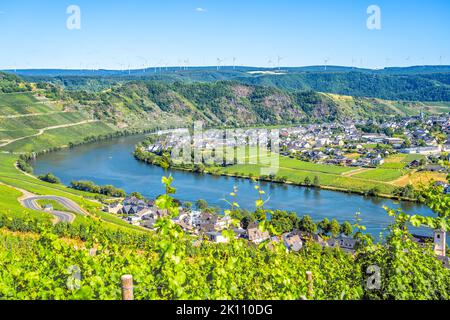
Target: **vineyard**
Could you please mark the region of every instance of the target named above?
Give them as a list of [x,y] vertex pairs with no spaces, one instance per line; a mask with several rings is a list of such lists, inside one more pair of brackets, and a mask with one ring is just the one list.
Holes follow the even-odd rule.
[[[85,223],[73,225],[61,223],[55,225],[35,219],[13,218],[3,214],[0,221],[0,299],[121,299],[121,276],[125,274],[134,275],[134,299],[343,299],[450,299],[450,269],[445,269],[429,247],[420,247],[410,239],[406,227],[407,223],[420,224],[440,222],[389,210],[388,214],[397,217],[384,244],[374,243],[360,232],[361,245],[353,256],[338,248],[325,248],[311,243],[297,253],[288,253],[282,243],[271,242],[255,245],[241,239],[235,239],[229,231],[230,242],[226,244],[215,244],[186,235],[169,217],[157,220],[157,232],[152,233],[121,229],[113,229],[102,221],[87,217]],[[175,192],[170,179],[163,178],[167,193],[157,198],[157,205],[175,215],[178,209],[172,197]],[[379,286],[371,286],[370,271],[374,265],[380,273]],[[308,270],[314,275],[310,281],[304,276]],[[430,197],[437,204],[436,198]],[[259,208],[264,211],[262,203]]]

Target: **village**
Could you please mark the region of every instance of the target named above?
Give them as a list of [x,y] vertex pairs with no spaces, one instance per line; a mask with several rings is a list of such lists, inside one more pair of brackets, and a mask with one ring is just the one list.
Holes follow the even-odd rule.
[[[421,166],[423,170],[446,172],[447,168],[435,164],[441,159],[449,161],[450,141],[446,139],[450,131],[450,115],[426,116],[422,113],[419,115],[380,122],[369,120],[361,121],[351,120],[340,122],[301,125],[279,129],[279,151],[282,155],[316,163],[358,167],[376,167],[382,165],[387,156],[397,153],[419,155],[417,158],[423,161],[413,160],[409,164],[412,168]],[[160,154],[164,151],[176,149],[180,150],[187,144],[191,144],[193,148],[199,148],[203,150],[219,150],[226,147],[257,146],[270,144],[268,135],[260,134],[266,129],[235,129],[231,136],[220,130],[208,130],[195,134],[191,137],[187,129],[160,131],[156,140],[147,146],[145,151]],[[441,158],[445,152],[445,158]]]
[[[325,248],[338,248],[350,254],[355,254],[359,240],[342,233],[334,237],[328,237],[298,229],[294,229],[279,236],[271,236],[268,231],[263,231],[259,226],[257,221],[249,223],[245,229],[240,222],[238,226],[232,224],[231,215],[221,215],[201,210],[195,210],[179,205],[179,216],[170,219],[182,228],[184,232],[196,237],[201,241],[208,241],[212,243],[228,243],[230,239],[224,232],[233,231],[235,239],[244,239],[254,244],[259,244],[264,242],[275,243],[282,243],[288,252],[297,252],[309,244],[314,243]],[[157,220],[168,216],[168,211],[158,208],[153,200],[147,200],[134,196],[130,196],[120,203],[111,204],[104,207],[104,211],[121,216],[123,220],[133,225],[155,230]],[[446,232],[441,230],[434,230],[433,237],[418,235],[412,235],[412,240],[422,247],[433,243],[434,251],[445,267],[450,268],[450,259],[446,255]]]

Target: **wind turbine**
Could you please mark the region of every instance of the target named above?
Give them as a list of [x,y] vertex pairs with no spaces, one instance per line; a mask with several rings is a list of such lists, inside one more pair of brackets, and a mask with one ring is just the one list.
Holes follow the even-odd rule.
[[188,70],[188,67],[190,63],[190,60],[189,59],[185,59],[184,61],[185,65],[185,70]]
[[142,68],[144,74],[146,72],[146,68],[148,65],[148,60],[146,58],[139,56],[137,56],[137,58],[142,60],[143,61]]
[[356,59],[352,58],[351,68],[354,69],[354,66],[355,60]]
[[221,65],[221,64],[224,60],[225,59],[217,58],[217,71],[220,69]]
[[331,58],[325,58],[324,61],[324,70],[326,71],[327,70],[327,66],[328,62],[330,59]]
[[236,61],[236,57],[233,57],[233,70],[235,70]]
[[279,71],[280,69],[280,63],[282,59],[283,61],[283,57],[282,57],[278,55],[277,58],[277,66]]

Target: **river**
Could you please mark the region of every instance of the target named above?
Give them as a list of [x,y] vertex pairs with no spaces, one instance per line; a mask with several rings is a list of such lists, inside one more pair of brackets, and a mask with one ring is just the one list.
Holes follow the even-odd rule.
[[[79,146],[72,149],[65,149],[40,156],[36,159],[33,165],[36,174],[51,172],[60,178],[64,184],[69,184],[73,180],[90,180],[100,185],[111,184],[128,192],[138,191],[148,198],[154,198],[165,191],[161,183],[161,176],[170,174],[159,167],[145,164],[135,160],[132,154],[135,145],[144,139],[140,136],[123,137]],[[398,202],[388,199],[369,197],[339,192],[272,183],[261,183],[262,188],[270,198],[267,207],[293,211],[300,215],[309,214],[315,220],[320,220],[326,217],[330,219],[335,218],[341,222],[346,220],[353,223],[356,211],[361,213],[362,224],[366,226],[368,232],[377,237],[388,225],[392,220],[382,207],[401,208],[409,214],[434,215],[428,207],[419,204],[408,202]],[[177,189],[176,197],[182,201],[189,201],[194,202],[198,199],[203,199],[213,206],[227,207],[224,199],[233,189],[233,185],[238,187],[237,200],[242,208],[254,209],[254,202],[258,196],[253,183],[247,179],[197,174],[179,171],[170,171],[174,178],[174,185]],[[422,229],[418,230],[412,229],[415,233],[430,234],[429,230]]]

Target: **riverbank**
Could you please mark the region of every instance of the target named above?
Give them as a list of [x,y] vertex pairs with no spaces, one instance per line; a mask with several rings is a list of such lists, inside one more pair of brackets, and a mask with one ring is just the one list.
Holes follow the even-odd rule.
[[[295,168],[295,166],[304,165],[304,162],[289,158],[287,161],[293,165],[289,168],[285,167],[279,167],[279,174],[271,176],[258,174],[262,166],[255,164],[248,164],[234,165],[226,167],[219,166],[189,165],[182,165],[172,163],[169,158],[160,156],[149,152],[143,151],[137,146],[133,154],[137,160],[148,164],[159,166],[164,169],[171,169],[194,173],[207,174],[215,176],[224,176],[288,185],[293,185],[297,186],[349,193],[365,196],[369,196],[380,197],[399,201],[420,202],[418,198],[406,197],[393,193],[401,189],[388,182],[377,181],[366,179],[356,178],[347,174],[353,171],[347,171],[345,167],[329,166],[329,172],[324,172],[323,166],[319,167],[314,171],[314,164],[306,164],[311,167],[306,170],[299,168]],[[320,184],[320,181],[325,179],[330,182],[330,177],[335,178],[334,182],[356,186],[360,189],[335,185]]]

